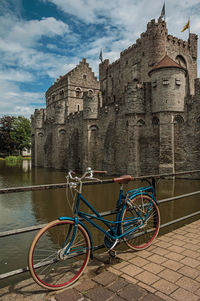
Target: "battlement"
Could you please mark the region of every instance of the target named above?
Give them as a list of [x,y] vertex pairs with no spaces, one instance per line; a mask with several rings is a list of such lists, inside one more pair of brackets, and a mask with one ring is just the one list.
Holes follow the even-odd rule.
[[120,59],[119,59],[115,61],[108,66],[108,70],[109,69],[115,68],[120,62]]
[[67,120],[70,121],[79,119],[83,118],[83,111],[79,111],[71,113],[67,116]]
[[37,128],[42,128],[43,126],[43,124],[46,119],[46,109],[42,109],[44,108],[40,109],[35,109],[34,115],[33,120],[34,118],[34,127]]
[[186,48],[184,47],[190,48],[190,46],[188,42],[181,39],[178,39],[178,38],[171,35],[167,35],[167,38],[168,42],[174,45],[181,46],[184,48]]
[[100,115],[107,114],[112,112],[114,113],[118,113],[121,109],[123,105],[121,104],[111,103],[108,105],[104,106],[99,109],[99,113]]
[[200,95],[200,78],[196,78],[194,82],[195,88],[195,95]]
[[149,37],[149,35],[155,32],[156,33],[158,32],[163,33],[163,32],[167,35],[168,32],[166,26],[166,22],[159,18],[157,23],[155,20],[156,19],[151,20],[147,25],[147,31],[142,33],[140,36],[140,38],[135,41],[137,42],[127,48],[120,53],[120,57],[122,57],[135,49],[137,51],[138,48],[140,48],[144,41],[145,40]]

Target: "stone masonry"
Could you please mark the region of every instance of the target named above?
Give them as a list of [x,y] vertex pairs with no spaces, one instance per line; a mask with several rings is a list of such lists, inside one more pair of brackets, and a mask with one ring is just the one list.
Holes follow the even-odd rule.
[[111,174],[129,173],[133,175],[140,175],[173,172],[200,168],[200,81],[197,77],[197,35],[190,33],[187,42],[168,34],[165,21],[159,17],[158,21],[152,20],[147,25],[147,29],[132,46],[120,53],[120,58],[111,65],[107,59],[99,64],[99,82],[94,75],[85,58],[71,71],[57,80],[46,92],[46,109],[35,110],[32,120],[32,159],[33,165],[61,169],[82,171],[89,166],[95,169],[107,170]]

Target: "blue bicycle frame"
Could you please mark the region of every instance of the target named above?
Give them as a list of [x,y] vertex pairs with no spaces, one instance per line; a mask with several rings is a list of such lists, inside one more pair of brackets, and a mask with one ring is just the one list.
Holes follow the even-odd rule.
[[[138,229],[142,225],[135,223],[139,220],[143,220],[139,211],[135,209],[136,217],[123,221],[121,219],[123,211],[124,211],[126,206],[126,202],[142,194],[143,195],[149,196],[152,200],[156,201],[154,197],[156,193],[153,186],[143,187],[133,190],[129,190],[125,194],[123,188],[120,189],[119,198],[117,202],[115,210],[116,216],[115,221],[110,221],[103,218],[87,200],[83,197],[81,193],[78,193],[74,214],[74,218],[70,218],[74,220],[75,224],[73,231],[72,239],[70,243],[65,250],[64,254],[66,254],[74,240],[78,224],[79,223],[84,227],[88,234],[90,238],[91,244],[91,249],[93,249],[92,238],[90,232],[86,226],[80,221],[78,217],[82,218],[89,223],[102,232],[113,241],[122,239],[122,238]],[[79,207],[81,200],[94,214],[94,215],[80,211],[79,212]],[[105,224],[109,230],[105,230],[94,221],[93,219],[103,222],[104,226]],[[130,227],[127,228],[125,232],[122,233],[121,229],[123,222],[126,222],[126,226],[130,224]],[[148,215],[150,211],[150,206],[153,206],[151,201],[148,206],[147,213],[145,220],[149,217]],[[61,220],[70,219],[68,217],[62,217],[58,218]],[[68,232],[66,239],[66,241],[69,235]],[[133,223],[137,224],[133,227]]]

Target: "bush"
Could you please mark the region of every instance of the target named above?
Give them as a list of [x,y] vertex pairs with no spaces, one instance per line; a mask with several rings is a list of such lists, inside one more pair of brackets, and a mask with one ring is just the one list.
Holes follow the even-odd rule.
[[19,162],[21,162],[23,160],[22,156],[8,156],[5,158],[6,162],[12,163]]

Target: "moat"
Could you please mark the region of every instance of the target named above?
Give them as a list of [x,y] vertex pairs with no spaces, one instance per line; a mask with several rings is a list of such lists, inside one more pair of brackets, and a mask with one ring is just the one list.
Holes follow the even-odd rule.
[[[71,210],[66,200],[66,193],[65,189],[56,189],[56,190],[16,193],[0,195],[0,232],[21,228],[33,225],[46,223],[57,218],[59,216],[71,215]],[[30,160],[24,160],[22,164],[13,166],[7,166],[5,161],[0,161],[0,188],[26,186],[41,184],[64,183],[66,173],[62,171],[57,171],[45,168],[32,168]],[[1,274],[27,266],[27,255],[30,244],[36,232],[21,234],[5,238],[1,238],[0,249],[0,268]],[[103,184],[105,185],[89,186],[84,188],[84,194],[89,201],[101,212],[113,209],[119,192],[119,185],[115,184]],[[166,222],[191,213],[200,210],[199,195],[184,199],[178,200],[160,205],[161,219],[162,224]],[[178,179],[176,180],[161,180],[157,185],[157,199],[161,199],[173,196],[200,190],[200,180],[190,180]],[[0,287],[8,285],[26,276],[26,274],[13,277],[0,281]],[[96,244],[101,244],[103,241],[103,236],[99,233],[91,233],[96,240]],[[130,187],[138,187],[145,183],[136,182],[132,182]],[[183,225],[195,219],[189,219],[191,220],[182,222]],[[171,229],[161,230],[161,234]],[[175,226],[180,226],[180,222],[179,224]]]

